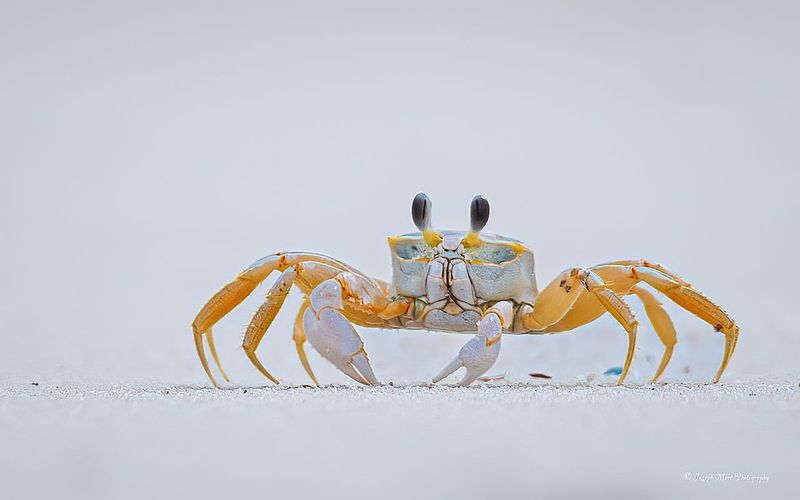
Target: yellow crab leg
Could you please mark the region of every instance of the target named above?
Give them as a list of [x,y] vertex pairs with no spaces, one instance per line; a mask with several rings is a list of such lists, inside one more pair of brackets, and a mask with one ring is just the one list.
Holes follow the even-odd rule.
[[617,384],[621,385],[626,377],[634,355],[638,322],[630,308],[622,298],[609,289],[605,283],[594,272],[588,271],[585,280],[586,288],[599,300],[604,307],[623,327],[628,335],[628,347],[625,360],[622,371],[618,380]]
[[674,348],[677,343],[677,335],[674,325],[662,304],[658,299],[643,286],[637,285],[631,289],[631,293],[635,294],[641,301],[645,307],[645,311],[657,335],[663,344],[665,349],[658,367],[650,382],[656,382],[662,374],[669,362],[673,353]]
[[588,290],[605,311],[609,312],[624,328],[628,336],[628,346],[626,358],[618,384],[622,384],[632,362],[635,346],[638,322],[627,304],[594,272],[575,268],[563,272],[544,288],[532,306],[524,305],[519,308],[518,316],[523,327],[530,331],[558,332],[564,330],[557,325],[571,310],[577,301],[581,299]]
[[523,326],[527,331],[542,331],[561,320],[572,307],[585,290],[580,280],[580,269],[572,268],[562,272],[541,291],[532,306],[524,304],[520,307],[518,315]]
[[711,383],[717,383],[723,374],[734,351],[739,333],[739,328],[724,310],[680,278],[658,265],[643,261],[618,261],[623,264],[609,264],[593,268],[597,273],[605,275],[610,274],[622,277],[626,275],[632,279],[643,282],[665,295],[681,307],[697,316],[714,327],[715,331],[721,332],[725,337],[725,346],[721,363]]
[[210,327],[206,332],[206,337],[212,357],[217,367],[221,373],[225,381],[229,382],[229,379],[226,373],[222,367],[218,356],[214,341],[213,333]]
[[203,346],[203,341],[202,334],[195,329],[193,333],[194,341],[196,347],[197,353],[205,372],[214,386],[218,388],[218,385],[210,370]]
[[637,277],[657,290],[666,295],[677,304],[696,315],[713,326],[715,330],[725,335],[725,349],[720,366],[711,383],[717,383],[726,368],[735,347],[735,343],[738,337],[739,329],[732,319],[718,306],[700,293],[687,285],[675,281],[670,277],[656,270],[648,268],[631,268],[631,272]]
[[677,283],[687,286],[692,286],[687,282],[685,281],[676,274],[668,270],[664,267],[658,264],[645,259],[633,260],[630,259],[626,260],[620,260],[597,265],[592,267],[593,271],[597,269],[612,266],[618,266],[639,268],[637,267],[653,269],[667,276]]
[[267,294],[264,302],[255,313],[247,328],[242,346],[251,362],[262,374],[273,382],[279,384],[278,380],[267,371],[256,355],[256,350],[264,335],[279,311],[288,295],[296,275],[296,268],[289,268],[280,275]]
[[304,369],[316,386],[320,385],[310,366],[306,353],[304,349],[304,344],[307,339],[303,326],[303,318],[305,312],[311,304],[310,300],[306,297],[303,302],[295,320],[293,331],[293,339],[295,343],[298,356]]
[[227,284],[212,297],[197,315],[192,325],[194,340],[198,356],[205,371],[214,386],[218,386],[210,370],[203,346],[202,336],[210,330],[214,324],[249,295],[257,286],[258,282],[236,278],[236,280]]

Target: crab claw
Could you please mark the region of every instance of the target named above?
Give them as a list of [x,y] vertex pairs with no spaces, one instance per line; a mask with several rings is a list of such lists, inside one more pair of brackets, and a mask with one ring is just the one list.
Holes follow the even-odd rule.
[[342,308],[341,297],[341,285],[334,278],[320,285],[311,295],[311,306],[305,311],[303,319],[304,330],[309,342],[320,355],[329,361],[346,375],[359,383],[366,385],[380,385],[370,365],[363,343],[352,325],[338,310]]
[[489,370],[499,356],[502,325],[498,314],[487,314],[478,324],[478,333],[463,346],[456,357],[433,379],[433,383],[437,383],[450,375],[461,367],[466,367],[466,372],[458,385],[467,386],[473,382]]

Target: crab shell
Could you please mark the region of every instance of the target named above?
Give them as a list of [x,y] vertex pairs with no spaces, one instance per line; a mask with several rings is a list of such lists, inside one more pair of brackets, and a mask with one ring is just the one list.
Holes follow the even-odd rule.
[[[439,231],[444,239],[460,239],[468,274],[478,302],[476,306],[503,300],[512,300],[518,303],[533,304],[538,294],[535,276],[534,254],[518,240],[490,233],[481,233],[478,242],[469,246],[466,239],[469,233],[462,231],[447,231]],[[415,298],[427,301],[427,289],[426,285],[434,252],[432,247],[426,241],[422,232],[416,232],[388,238],[391,254],[393,277],[392,281],[395,293],[400,296]]]

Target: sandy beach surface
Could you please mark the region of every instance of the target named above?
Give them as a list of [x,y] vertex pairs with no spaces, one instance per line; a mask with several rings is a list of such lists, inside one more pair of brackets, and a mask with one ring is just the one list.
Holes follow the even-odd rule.
[[615,387],[612,383],[490,382],[467,388],[419,385],[366,388],[345,385],[229,388],[218,390],[197,386],[3,383],[0,387],[0,437],[4,450],[0,460],[5,498],[218,498],[530,498],[543,494],[550,498],[715,498],[788,498],[800,488],[796,471],[796,449],[799,438],[800,389],[797,380],[775,378],[768,380],[738,380],[716,386],[682,382],[652,386]]

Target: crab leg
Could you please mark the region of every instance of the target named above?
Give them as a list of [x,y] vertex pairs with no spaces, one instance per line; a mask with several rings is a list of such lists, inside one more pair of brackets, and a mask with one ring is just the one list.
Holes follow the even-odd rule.
[[206,333],[206,337],[212,357],[215,363],[215,364],[225,380],[230,381],[226,373],[222,367],[219,359],[215,345],[213,334],[210,327]]
[[658,367],[655,373],[651,379],[651,382],[656,382],[662,374],[669,362],[673,353],[674,348],[677,343],[677,336],[674,325],[662,304],[655,296],[643,286],[637,285],[631,289],[631,293],[635,294],[643,304],[647,315],[657,335],[663,344],[665,349]]
[[631,272],[634,276],[667,296],[677,304],[712,325],[716,331],[721,332],[725,337],[725,349],[721,363],[711,383],[717,383],[725,370],[738,340],[739,328],[734,322],[722,309],[700,293],[686,284],[676,281],[671,277],[657,270],[649,268],[632,268]]
[[[283,272],[276,281],[268,293],[265,301],[256,312],[247,328],[243,343],[243,347],[248,357],[256,368],[274,383],[278,383],[276,379],[266,370],[256,355],[256,351],[266,332],[282,306],[295,280],[302,289],[309,290],[318,284],[341,273],[343,271],[327,264],[315,262],[306,262],[296,264]],[[299,353],[303,350],[301,345]]]
[[547,327],[556,323],[567,314],[585,290],[581,284],[580,269],[572,268],[562,272],[546,287],[538,295],[533,306],[524,305],[520,307],[518,314],[522,325],[527,331],[544,331]]
[[649,268],[657,271],[671,278],[675,282],[687,286],[692,286],[687,282],[685,281],[677,275],[658,264],[645,259],[634,260],[628,259],[624,260],[614,261],[593,266],[592,269],[594,270],[611,266],[636,267]]
[[266,377],[277,385],[279,381],[267,371],[256,355],[256,350],[267,330],[273,321],[288,295],[297,274],[295,268],[289,268],[280,275],[267,294],[265,302],[257,310],[247,328],[242,345],[246,354],[254,366]]
[[293,339],[296,345],[297,353],[303,367],[316,386],[320,385],[311,368],[304,348],[304,344],[307,339],[303,326],[303,320],[305,311],[309,308],[311,304],[310,300],[306,297],[304,299],[300,309],[296,317],[293,330]]
[[[724,334],[726,339],[722,360],[719,368],[712,381],[714,383],[718,382],[726,367],[735,349],[740,329],[723,310],[675,274],[661,266],[646,260],[623,260],[592,267],[591,270],[603,279],[610,288],[620,295],[635,294],[643,301],[647,313],[658,335],[665,347],[665,351],[660,364],[652,380],[657,380],[669,362],[674,346],[677,342],[673,326],[662,306],[656,304],[658,300],[636,284],[642,282],[664,294],[681,307],[694,314],[713,326],[715,330]],[[597,319],[604,312],[596,303],[584,301],[582,297],[575,302],[572,310],[556,324],[546,330],[552,332],[569,330]],[[652,300],[644,294],[651,295]]]
[[552,332],[563,331],[559,323],[569,312],[583,294],[590,292],[597,302],[623,326],[628,336],[628,346],[625,362],[617,384],[622,384],[628,372],[634,354],[638,322],[627,304],[595,273],[590,270],[572,268],[561,273],[541,292],[532,306],[524,305],[519,309],[518,317],[523,327],[529,331],[537,331]]
[[589,271],[585,282],[587,290],[592,292],[610,314],[621,324],[628,334],[628,347],[625,360],[622,371],[618,380],[617,384],[621,385],[626,377],[632,361],[635,348],[636,337],[638,326],[638,322],[627,303],[619,296],[609,289],[605,283],[594,273]]

